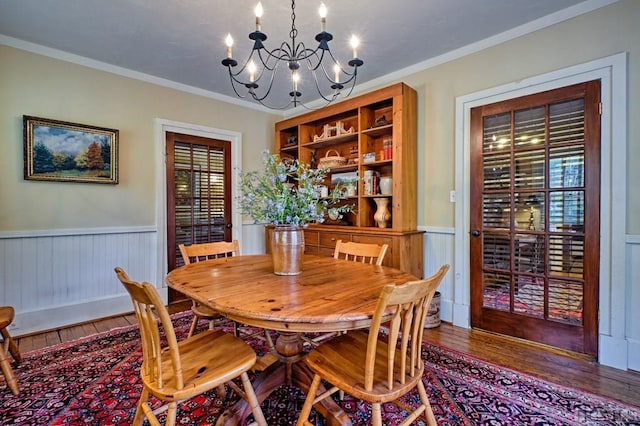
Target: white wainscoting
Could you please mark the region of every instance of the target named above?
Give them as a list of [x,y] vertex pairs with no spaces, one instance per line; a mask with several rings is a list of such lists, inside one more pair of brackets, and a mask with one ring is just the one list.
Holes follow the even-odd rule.
[[[155,227],[131,229],[63,230],[21,233],[0,233],[0,305],[12,305],[16,311],[16,317],[10,329],[14,336],[55,328],[96,318],[132,311],[131,300],[114,273],[114,266],[122,266],[133,279],[149,281],[162,288],[157,276],[156,233]],[[162,294],[166,299],[166,290]]]
[[252,222],[247,222],[243,223],[240,244],[240,251],[242,255],[261,254],[265,253],[265,224],[256,224]]
[[[130,299],[113,272],[114,266],[122,266],[135,280],[144,280],[154,283],[166,301],[166,290],[162,278],[158,276],[157,235],[155,227],[90,230],[63,230],[21,233],[13,232],[0,233],[0,305],[12,305],[16,310],[16,317],[11,327],[12,334],[17,336],[131,311]],[[441,300],[441,320],[451,322],[456,304],[454,286],[456,269],[454,251],[454,229],[424,227],[424,276],[432,275],[444,262],[452,267],[440,286]],[[640,246],[640,236],[626,236],[626,294],[627,312],[625,337],[629,369],[640,371],[640,311],[635,307],[640,306]],[[242,227],[241,253],[246,254],[264,253],[264,225],[245,223]]]
[[424,264],[423,276],[426,277],[431,275],[436,272],[443,264],[449,264],[450,268],[439,287],[438,291],[441,293],[440,306],[440,320],[448,322],[453,322],[454,297],[454,244],[455,236],[453,228],[418,227],[425,232],[423,242],[424,246],[423,250]]
[[[10,328],[12,335],[18,336],[132,311],[131,299],[114,274],[114,266],[121,266],[135,280],[152,282],[158,289],[163,299],[167,301],[167,290],[162,276],[158,276],[158,247],[156,227],[62,230],[0,233],[0,305],[12,305],[16,311],[16,317]],[[256,224],[242,224],[241,253],[246,254],[264,253],[264,226]]]

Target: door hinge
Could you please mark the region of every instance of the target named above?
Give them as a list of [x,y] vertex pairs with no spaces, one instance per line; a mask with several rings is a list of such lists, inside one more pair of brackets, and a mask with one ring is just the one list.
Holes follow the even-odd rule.
[[601,101],[598,105],[599,115],[602,115],[603,106]]

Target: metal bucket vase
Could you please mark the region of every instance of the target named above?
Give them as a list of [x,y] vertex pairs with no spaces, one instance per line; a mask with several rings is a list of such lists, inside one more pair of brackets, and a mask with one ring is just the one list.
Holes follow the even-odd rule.
[[271,249],[274,274],[279,275],[297,275],[301,273],[303,266],[304,244],[304,233],[302,228],[298,226],[288,225],[275,225],[271,234]]

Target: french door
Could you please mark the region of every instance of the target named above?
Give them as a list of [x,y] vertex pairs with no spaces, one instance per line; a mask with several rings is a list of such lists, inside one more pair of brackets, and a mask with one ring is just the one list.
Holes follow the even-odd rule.
[[[167,217],[168,271],[184,264],[178,248],[178,244],[187,244],[222,241],[231,241],[232,236],[231,187],[231,143],[226,141],[169,132],[166,135],[167,171]],[[170,289],[169,300],[174,301],[183,297]]]
[[594,356],[597,355],[600,207],[600,81],[594,81],[474,108],[471,112],[471,235],[470,240],[471,326]]

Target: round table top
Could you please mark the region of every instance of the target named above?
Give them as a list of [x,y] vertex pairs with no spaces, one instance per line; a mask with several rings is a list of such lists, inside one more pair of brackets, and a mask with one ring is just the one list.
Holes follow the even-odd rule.
[[271,255],[248,255],[231,257],[190,264],[173,270],[167,275],[166,282],[170,287],[236,321],[250,325],[279,331],[306,332],[336,331],[369,327],[381,289],[387,284],[398,284],[418,279],[413,275],[393,268],[318,256],[305,255],[302,274],[294,276],[282,276],[273,274]]

